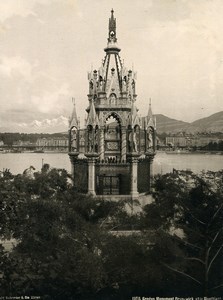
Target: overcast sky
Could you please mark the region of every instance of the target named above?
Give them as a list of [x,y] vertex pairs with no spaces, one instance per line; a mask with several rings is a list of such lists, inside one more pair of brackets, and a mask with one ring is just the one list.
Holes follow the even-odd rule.
[[5,1],[0,0],[0,128],[6,125],[33,122],[31,121],[57,118],[61,116],[68,117],[72,108],[71,98],[75,96],[78,115],[83,119],[88,102],[87,98],[88,88],[87,73],[92,67],[98,69],[105,54],[103,50],[107,45],[108,24],[111,8],[115,11],[118,43],[121,49],[120,55],[129,69],[133,66],[137,74],[137,80],[136,87],[138,96],[137,105],[142,116],[148,111],[149,98],[152,98],[152,104],[153,112],[164,114],[170,117],[190,122],[223,110],[223,0],[217,0],[113,0],[9,0]]

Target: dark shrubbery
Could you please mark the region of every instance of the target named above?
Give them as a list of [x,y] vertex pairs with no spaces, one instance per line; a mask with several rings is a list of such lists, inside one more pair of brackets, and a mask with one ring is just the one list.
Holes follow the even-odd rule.
[[[222,173],[207,173],[203,177],[192,174],[169,174],[155,178],[154,202],[146,206],[140,214],[133,216],[128,214],[125,202],[111,202],[94,199],[76,192],[66,171],[46,167],[30,176],[5,174],[0,180],[0,233],[2,239],[16,239],[16,246],[9,252],[5,252],[2,246],[0,250],[0,286],[1,296],[39,295],[44,299],[127,299],[133,296],[162,296],[221,295],[222,273],[223,242],[222,231],[223,218]],[[141,234],[119,235],[111,234],[110,229],[120,229],[133,222],[142,230]]]

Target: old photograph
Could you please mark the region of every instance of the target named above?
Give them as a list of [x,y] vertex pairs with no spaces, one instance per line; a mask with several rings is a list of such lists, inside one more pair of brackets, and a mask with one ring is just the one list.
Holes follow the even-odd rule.
[[0,0],[0,249],[0,300],[15,299],[64,300],[222,300],[223,290],[223,78],[223,0],[44,0]]

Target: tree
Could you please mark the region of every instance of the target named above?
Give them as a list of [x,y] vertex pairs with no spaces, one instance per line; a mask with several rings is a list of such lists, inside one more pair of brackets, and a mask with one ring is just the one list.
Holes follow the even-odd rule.
[[105,245],[111,245],[111,240],[115,242],[115,238],[111,235],[110,230],[125,225],[128,221],[128,215],[125,209],[126,202],[106,202],[76,193],[69,183],[69,176],[65,170],[50,169],[46,165],[41,172],[34,173],[34,179],[24,175],[10,176],[4,176],[0,182],[0,200],[1,208],[0,229],[1,239],[16,238],[17,244],[7,256],[4,251],[0,252],[2,264],[1,283],[1,294],[15,296],[22,295],[39,295],[47,299],[90,299],[95,296],[99,299],[101,293],[104,297],[110,281],[110,277],[105,266],[110,249]]
[[191,172],[182,172],[184,171],[157,177],[154,184],[154,202],[146,206],[144,210],[143,221],[143,229],[152,229],[156,231],[153,250],[157,258],[157,262],[167,274],[178,275],[178,280],[182,277],[181,288],[177,292],[188,296],[188,289],[183,290],[183,286],[190,285],[190,292],[205,296],[212,295],[222,295],[223,291],[223,190],[222,186],[223,176],[223,172],[208,172],[201,175],[196,175]]

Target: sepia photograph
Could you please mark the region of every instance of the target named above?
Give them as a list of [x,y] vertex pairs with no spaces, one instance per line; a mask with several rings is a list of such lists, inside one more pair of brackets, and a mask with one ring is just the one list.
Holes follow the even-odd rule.
[[0,0],[0,243],[0,300],[25,299],[54,300],[223,300],[223,11],[223,0],[17,0]]

